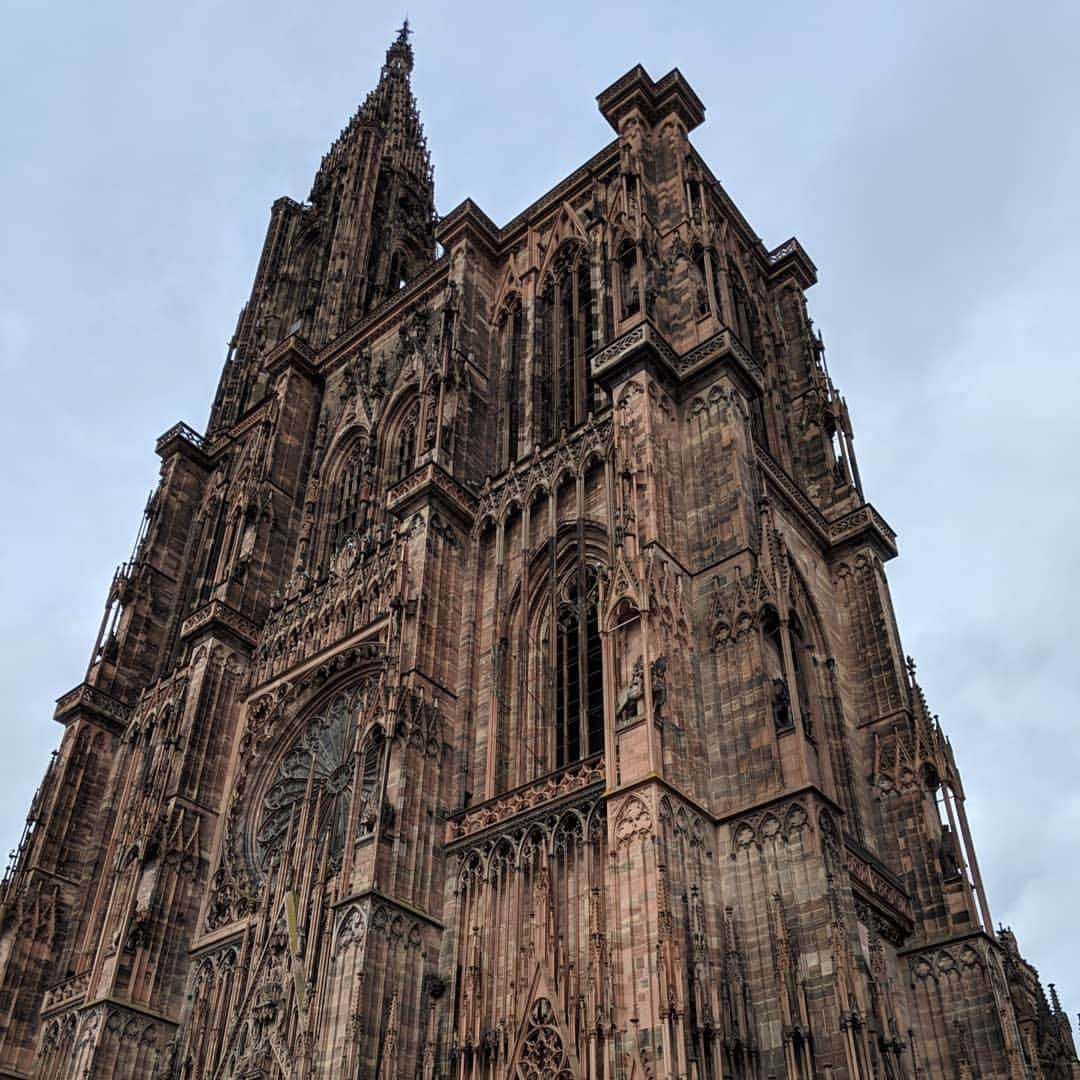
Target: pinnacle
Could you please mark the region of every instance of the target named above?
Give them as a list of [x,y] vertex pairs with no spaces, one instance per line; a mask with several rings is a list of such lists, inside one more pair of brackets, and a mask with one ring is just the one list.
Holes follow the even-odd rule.
[[412,31],[406,16],[395,40],[389,47],[386,54],[386,68],[404,69],[406,73],[411,72],[415,58],[409,40]]
[[407,174],[411,174],[421,187],[430,187],[432,168],[418,108],[410,86],[410,77],[414,64],[414,54],[410,40],[412,32],[407,17],[388,48],[378,83],[368,94],[323,158],[312,194],[319,188],[321,177],[347,154],[360,129],[374,130],[382,134],[382,159]]

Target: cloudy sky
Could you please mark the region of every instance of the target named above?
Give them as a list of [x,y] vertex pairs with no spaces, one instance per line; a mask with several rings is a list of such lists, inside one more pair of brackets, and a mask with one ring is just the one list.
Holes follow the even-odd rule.
[[[769,247],[796,233],[821,271],[810,306],[825,337],[831,372],[851,405],[865,490],[900,534],[901,558],[889,567],[904,644],[958,754],[993,918],[1012,925],[1046,981],[1056,979],[1070,1014],[1080,1008],[1080,942],[1073,913],[1080,885],[1078,501],[1073,472],[1080,379],[1077,353],[1080,7],[1074,3],[621,3],[617,5],[408,2],[417,57],[414,81],[435,163],[438,205],[443,214],[467,196],[503,223],[606,143],[612,133],[596,110],[594,96],[639,60],[655,78],[678,65],[707,105],[707,122],[692,138]],[[202,430],[228,339],[253,275],[273,198],[305,198],[321,155],[372,84],[404,11],[361,3],[191,0],[184,4],[7,0],[0,77],[4,135],[0,156],[0,331],[3,532],[0,673],[6,702],[0,763],[0,844],[13,847],[36,783],[61,732],[50,718],[55,697],[81,681],[113,567],[127,557],[155,474],[154,438],[180,418]]]

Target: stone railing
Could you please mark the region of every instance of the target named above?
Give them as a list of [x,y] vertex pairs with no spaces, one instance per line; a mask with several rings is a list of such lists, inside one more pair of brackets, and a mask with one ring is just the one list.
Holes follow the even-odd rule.
[[864,505],[830,523],[828,529],[831,542],[837,544],[851,540],[867,532],[877,540],[889,557],[896,556],[896,534],[871,504]]
[[188,638],[208,626],[224,627],[249,645],[253,645],[258,639],[259,630],[256,624],[228,605],[218,600],[212,600],[196,611],[181,625],[180,638]]
[[156,452],[160,454],[165,447],[175,440],[182,440],[200,451],[205,448],[205,438],[182,420],[171,427],[156,440]]
[[470,838],[484,831],[504,824],[521,814],[551,805],[605,781],[605,767],[602,755],[595,755],[469,808],[451,817],[447,829],[447,844]]
[[774,488],[791,504],[800,511],[807,524],[811,527],[825,547],[837,546],[867,534],[876,542],[886,559],[896,555],[896,534],[876,509],[867,503],[831,521],[826,517],[773,457],[762,446],[755,446],[757,462]]
[[644,320],[595,353],[590,360],[592,373],[598,377],[618,365],[621,360],[643,349],[649,349],[677,379],[684,380],[718,360],[725,359],[747,374],[760,389],[763,385],[764,375],[761,367],[730,328],[724,327],[709,338],[680,355],[652,323]]
[[787,241],[768,253],[769,263],[775,264],[788,255],[797,252],[799,245],[795,238],[792,238]]
[[90,974],[88,971],[67,978],[45,990],[41,1010],[43,1014],[63,1008],[79,1002],[84,998],[89,985]]
[[425,491],[436,493],[458,513],[464,521],[471,523],[475,514],[478,503],[477,497],[435,462],[428,462],[390,488],[387,498],[387,505],[391,512],[402,514],[409,509],[419,495]]
[[126,726],[130,715],[130,708],[118,700],[86,683],[82,683],[60,697],[57,701],[53,719],[65,724],[80,711],[86,712],[106,721],[107,725],[120,729]]
[[905,891],[881,870],[876,867],[871,856],[857,847],[849,838],[846,843],[846,858],[847,868],[854,886],[861,886],[863,893],[879,906],[884,906],[887,911],[910,923],[914,921],[914,913],[910,899]]

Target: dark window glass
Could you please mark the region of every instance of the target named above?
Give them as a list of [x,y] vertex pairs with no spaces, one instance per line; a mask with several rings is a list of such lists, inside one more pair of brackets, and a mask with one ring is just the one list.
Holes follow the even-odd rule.
[[557,769],[603,750],[603,691],[602,650],[598,621],[596,575],[591,568],[579,567],[578,580],[570,586],[566,600],[559,606],[556,655],[555,762]]

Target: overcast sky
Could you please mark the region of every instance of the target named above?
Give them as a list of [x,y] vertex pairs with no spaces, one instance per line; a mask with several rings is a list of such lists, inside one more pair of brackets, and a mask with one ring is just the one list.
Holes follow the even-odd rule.
[[[1013,925],[1022,947],[1074,1016],[1080,1005],[1080,952],[1075,913],[1080,884],[1080,776],[1076,442],[1080,144],[1080,6],[1075,3],[638,3],[444,4],[408,0],[416,53],[414,82],[434,160],[440,213],[468,196],[503,224],[612,138],[593,98],[639,60],[656,79],[678,65],[707,106],[707,122],[691,137],[768,247],[796,234],[820,269],[810,300],[834,378],[850,404],[866,494],[899,532],[901,557],[888,567],[904,645],[958,755],[993,919]],[[7,0],[0,77],[4,135],[0,150],[0,332],[4,529],[0,661],[6,707],[0,761],[0,844],[14,846],[33,791],[62,730],[51,720],[54,698],[82,680],[112,571],[128,554],[158,466],[153,440],[179,418],[202,430],[236,316],[249,291],[273,199],[306,197],[321,156],[372,84],[404,12],[362,3],[190,0],[183,4]]]

